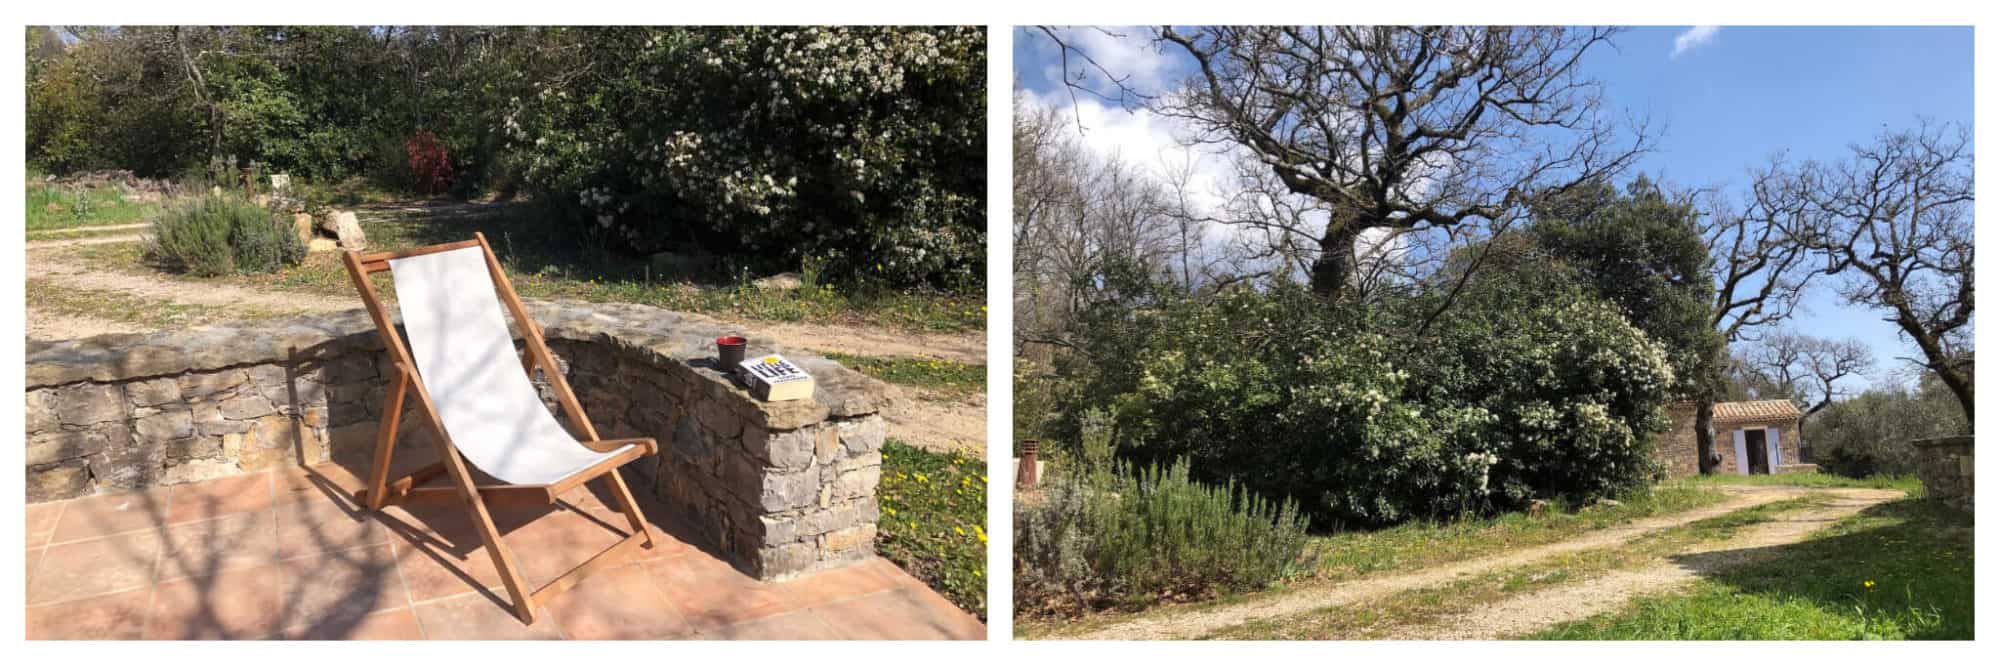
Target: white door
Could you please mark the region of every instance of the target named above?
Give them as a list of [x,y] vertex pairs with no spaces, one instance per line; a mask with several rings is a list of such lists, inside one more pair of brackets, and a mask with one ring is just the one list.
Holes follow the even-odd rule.
[[1740,475],[1750,475],[1750,470],[1747,455],[1745,432],[1742,428],[1732,430],[1733,446],[1737,471]]
[[1781,463],[1780,430],[1775,427],[1767,427],[1765,441],[1768,448],[1768,456],[1770,473],[1776,474]]

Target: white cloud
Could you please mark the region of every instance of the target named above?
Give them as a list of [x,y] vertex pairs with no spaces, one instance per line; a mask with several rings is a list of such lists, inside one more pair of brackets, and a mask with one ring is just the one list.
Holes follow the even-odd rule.
[[1676,59],[1684,53],[1695,49],[1714,41],[1721,30],[1721,26],[1694,26],[1676,36],[1670,59]]

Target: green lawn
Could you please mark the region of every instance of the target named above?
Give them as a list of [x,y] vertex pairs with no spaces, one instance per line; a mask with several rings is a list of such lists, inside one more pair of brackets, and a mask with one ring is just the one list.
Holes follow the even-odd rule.
[[1727,539],[1746,527],[1768,522],[1787,512],[1810,506],[1824,498],[1808,496],[1741,509],[1730,513],[1643,535],[1629,543],[1558,555],[1526,565],[1457,578],[1439,585],[1405,590],[1356,604],[1335,606],[1289,616],[1264,619],[1229,627],[1203,638],[1238,640],[1315,640],[1378,639],[1396,637],[1399,630],[1423,635],[1425,627],[1475,608],[1561,586],[1582,585],[1614,571],[1630,569],[1660,562],[1663,556],[1695,545]]
[[1708,640],[1973,639],[1973,516],[1933,502],[1911,499],[1876,506],[1838,523],[1804,542],[1782,547],[1777,559],[1710,578],[1689,591],[1638,599],[1619,612],[1554,627],[1535,636],[1542,639],[1585,640]]
[[960,398],[985,392],[985,365],[961,363],[942,359],[894,356],[880,357],[827,352],[826,356],[860,372],[890,383],[918,388],[953,398]]
[[1387,570],[1412,570],[1516,549],[1560,541],[1588,531],[1606,528],[1649,516],[1676,513],[1718,503],[1727,498],[1717,489],[1670,481],[1651,488],[1626,494],[1616,506],[1590,506],[1571,512],[1552,509],[1538,516],[1520,512],[1484,519],[1448,522],[1418,522],[1380,530],[1343,532],[1313,538],[1306,552],[1317,555],[1317,566],[1307,575],[1324,580],[1342,580]]
[[[486,234],[523,297],[646,304],[680,311],[736,316],[751,320],[875,325],[914,331],[969,332],[985,330],[984,293],[951,293],[922,289],[846,288],[818,285],[787,291],[757,289],[745,281],[717,282],[665,276],[655,271],[646,259],[583,246],[574,238],[556,230],[528,204],[497,204],[450,215],[366,210],[358,217],[372,249],[389,250],[470,238],[475,231]],[[331,252],[309,255],[304,264],[270,275],[217,278],[248,286],[350,297],[353,288],[339,258]],[[94,265],[135,272],[159,274],[143,263],[138,243],[79,247],[79,255]]]
[[986,616],[986,480],[983,460],[925,451],[891,438],[884,444],[881,482],[877,492],[881,506],[877,542],[879,552],[960,606],[984,620]]
[[29,184],[26,189],[26,230],[33,232],[142,222],[161,207],[156,203],[140,203],[124,201],[120,187],[112,186],[85,188],[37,184]]
[[1719,474],[1688,477],[1677,481],[1697,485],[1730,485],[1795,486],[1821,488],[1867,488],[1905,491],[1915,496],[1921,489],[1921,482],[1913,475],[1889,476],[1878,475],[1860,479],[1818,472],[1793,472],[1773,475],[1753,475]]

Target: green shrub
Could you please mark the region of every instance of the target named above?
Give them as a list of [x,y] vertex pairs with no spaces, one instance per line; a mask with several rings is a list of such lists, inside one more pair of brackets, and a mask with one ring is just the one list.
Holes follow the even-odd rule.
[[1415,519],[1446,519],[1520,509],[1535,498],[1584,502],[1641,484],[1653,470],[1647,434],[1664,428],[1658,409],[1667,399],[1674,375],[1660,349],[1609,305],[1556,276],[1475,283],[1444,316],[1425,329],[1418,323],[1433,307],[1427,298],[1371,306],[1327,302],[1293,286],[1238,291],[1127,312],[1113,334],[1092,341],[1080,401],[1117,405],[1120,458],[1158,466],[1186,457],[1202,481],[1237,482],[1266,497],[1294,499],[1319,526],[1375,526]]
[[1810,447],[1813,462],[1826,472],[1859,479],[1877,475],[1908,475],[1915,473],[1916,451],[1910,440],[1960,434],[1970,431],[1955,398],[1935,376],[1924,376],[1914,390],[1901,387],[1876,388],[1834,403],[1804,422],[1804,443]]
[[1029,615],[1062,609],[1142,605],[1163,598],[1194,598],[1259,589],[1285,577],[1302,566],[1306,524],[1293,503],[1268,501],[1235,484],[1210,486],[1191,481],[1186,460],[1167,466],[1131,470],[1124,464],[1101,465],[1055,474],[1036,495],[1015,503],[1015,596],[1017,607]]
[[153,234],[146,251],[147,259],[168,268],[203,278],[233,273],[267,273],[301,262],[307,250],[289,226],[277,220],[271,211],[238,197],[225,195],[200,197],[170,207],[153,223]]

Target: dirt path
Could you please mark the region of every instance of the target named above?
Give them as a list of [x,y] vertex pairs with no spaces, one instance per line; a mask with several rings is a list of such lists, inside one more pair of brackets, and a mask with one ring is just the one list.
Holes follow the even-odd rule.
[[1733,496],[1722,503],[1682,513],[1639,520],[1620,526],[1597,530],[1574,539],[1536,546],[1411,572],[1301,589],[1240,603],[1184,612],[1139,617],[1113,625],[1097,627],[1083,635],[1057,635],[1050,638],[1149,640],[1194,638],[1249,621],[1288,616],[1318,609],[1349,604],[1406,590],[1437,586],[1457,578],[1516,567],[1558,555],[1620,545],[1644,535],[1763,504],[1801,496],[1808,491],[1800,488],[1743,486],[1726,488]]
[[1564,622],[1579,620],[1616,610],[1635,597],[1671,591],[1711,574],[1775,558],[1773,547],[1803,542],[1813,533],[1875,505],[1905,497],[1903,492],[1865,489],[1829,489],[1833,499],[1827,504],[1784,514],[1775,521],[1756,525],[1729,539],[1703,545],[1675,555],[1666,563],[1637,570],[1619,571],[1594,579],[1508,599],[1426,625],[1405,627],[1385,637],[1392,639],[1462,640],[1488,640],[1521,636]]
[[[31,277],[65,290],[121,293],[140,300],[217,308],[219,312],[211,317],[227,318],[233,312],[263,316],[341,311],[359,307],[357,299],[286,291],[267,291],[214,282],[195,283],[121,272],[91,269],[63,247],[121,241],[122,237],[96,237],[83,239],[29,242],[28,272]],[[983,333],[948,334],[916,333],[856,326],[733,321],[705,315],[687,315],[708,322],[740,325],[757,337],[782,347],[859,355],[925,357],[982,365],[985,361]],[[928,450],[958,452],[984,458],[986,410],[983,399],[932,399],[907,390],[884,412],[893,437]],[[30,306],[27,319],[27,338],[38,340],[60,340],[104,334],[144,332],[148,328],[121,320],[39,311]]]
[[[92,236],[80,238],[73,238],[38,240],[27,241],[25,245],[28,250],[36,250],[77,246],[135,242],[142,240],[144,235],[136,234],[129,235],[103,236]],[[92,227],[84,229],[91,231],[98,231],[107,227]]]

